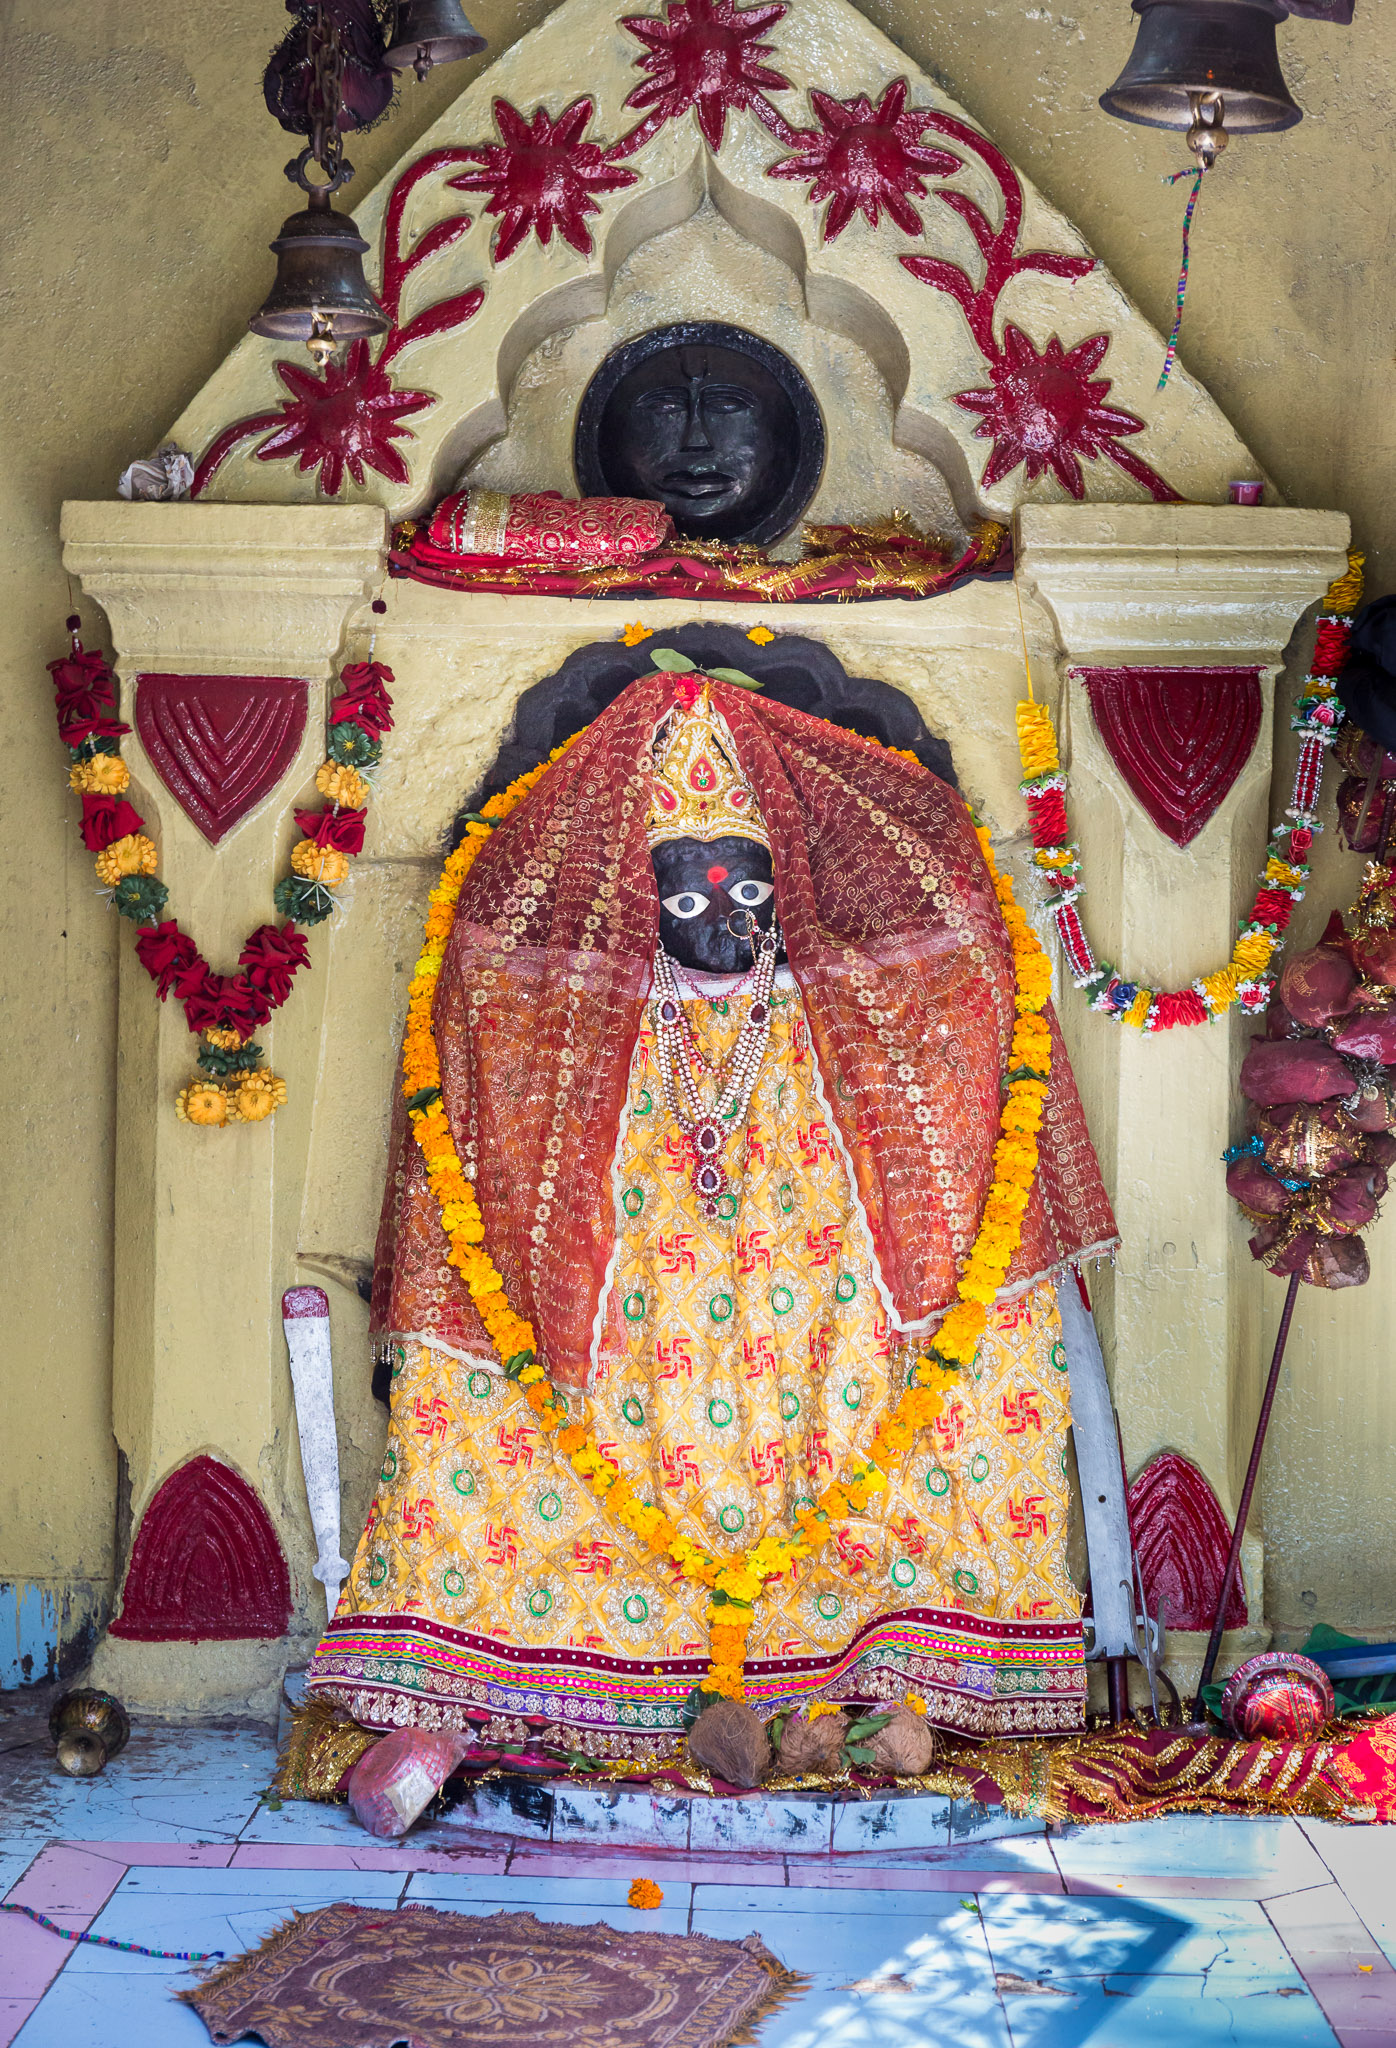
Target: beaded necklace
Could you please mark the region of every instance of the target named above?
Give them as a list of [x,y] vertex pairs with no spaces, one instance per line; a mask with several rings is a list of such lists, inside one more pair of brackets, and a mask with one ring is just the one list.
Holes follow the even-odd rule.
[[[668,1113],[688,1141],[694,1154],[693,1185],[704,1217],[715,1220],[719,1200],[730,1191],[730,1179],[721,1159],[730,1130],[743,1119],[762,1064],[771,1026],[771,993],[781,940],[778,925],[773,921],[770,931],[752,937],[757,956],[748,1014],[728,1055],[714,1068],[706,1061],[696,1043],[681,1000],[672,961],[661,947],[656,953],[650,1006],[656,1035],[661,1084]],[[716,1093],[711,1107],[704,1101],[697,1077],[698,1072],[714,1080]]]

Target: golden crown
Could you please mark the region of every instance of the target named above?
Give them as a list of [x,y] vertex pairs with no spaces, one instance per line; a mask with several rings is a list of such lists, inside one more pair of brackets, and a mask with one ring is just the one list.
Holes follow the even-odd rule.
[[769,849],[770,840],[753,793],[739,766],[735,746],[725,722],[712,706],[706,684],[695,704],[664,723],[656,736],[657,763],[647,830],[649,846],[684,837],[706,842],[734,835],[753,840]]

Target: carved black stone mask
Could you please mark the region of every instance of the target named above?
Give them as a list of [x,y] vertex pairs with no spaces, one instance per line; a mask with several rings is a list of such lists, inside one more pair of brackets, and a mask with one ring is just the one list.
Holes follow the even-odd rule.
[[662,501],[684,537],[764,545],[790,530],[812,495],[824,463],[824,428],[812,391],[796,366],[777,349],[745,331],[713,323],[692,323],[654,331],[614,352],[598,370],[582,400],[573,453],[582,492]]
[[682,967],[713,974],[742,973],[753,964],[753,950],[745,935],[750,917],[761,930],[769,930],[775,913],[772,855],[761,843],[738,836],[706,842],[688,838],[665,841],[651,850],[660,904],[660,941],[665,951]]

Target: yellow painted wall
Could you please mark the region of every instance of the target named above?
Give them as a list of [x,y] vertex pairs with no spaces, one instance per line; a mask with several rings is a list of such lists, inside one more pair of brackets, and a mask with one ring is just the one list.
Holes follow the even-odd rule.
[[[6,1453],[0,1480],[0,1583],[67,1594],[71,1633],[110,1579],[118,1521],[116,1460],[109,1427],[111,1145],[116,928],[98,904],[63,785],[43,664],[59,652],[68,595],[56,539],[59,500],[109,494],[124,462],[147,451],[224,356],[271,279],[265,244],[291,205],[280,171],[291,145],[261,107],[259,69],[286,19],[274,0],[171,0],[158,10],[131,0],[10,0],[0,53],[11,92],[0,147],[8,285],[0,374],[3,415],[7,880],[2,902],[5,1339],[0,1366]],[[1309,116],[1295,132],[1238,144],[1203,193],[1183,354],[1292,502],[1349,510],[1378,591],[1396,585],[1396,517],[1389,488],[1396,289],[1388,253],[1396,180],[1387,139],[1396,78],[1396,41],[1371,0],[1348,31],[1292,22],[1281,33],[1289,79]],[[1132,20],[1125,0],[1081,0],[1072,14],[988,0],[871,0],[869,16],[952,91],[1080,229],[1153,321],[1168,326],[1183,200],[1158,178],[1185,161],[1179,139],[1110,122],[1093,105],[1128,53]],[[1304,1302],[1269,1482],[1268,1571],[1275,1620],[1302,1629],[1309,1616],[1396,1630],[1384,1351],[1396,1301],[1396,1225],[1389,1217],[1372,1238],[1378,1278],[1359,1295]],[[472,75],[461,66],[407,91],[389,122],[351,145],[363,193]],[[473,0],[471,11],[497,50],[548,10]],[[1328,840],[1309,912],[1349,897],[1355,868]],[[0,1595],[0,1678],[9,1649]]]

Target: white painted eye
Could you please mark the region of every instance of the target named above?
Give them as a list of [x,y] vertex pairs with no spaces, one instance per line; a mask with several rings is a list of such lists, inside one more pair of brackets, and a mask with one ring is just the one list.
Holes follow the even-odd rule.
[[684,920],[693,918],[701,914],[708,906],[710,899],[698,892],[686,891],[662,899],[664,908],[677,918]]
[[729,888],[728,893],[732,900],[743,907],[756,908],[764,904],[773,892],[773,884],[754,878],[749,878],[735,884]]

